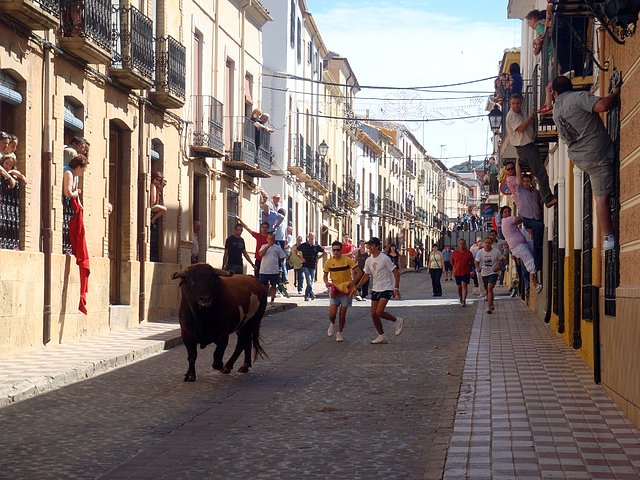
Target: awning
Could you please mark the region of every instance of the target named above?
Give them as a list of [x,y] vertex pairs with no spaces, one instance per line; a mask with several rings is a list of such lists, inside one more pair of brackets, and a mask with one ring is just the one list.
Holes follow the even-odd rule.
[[12,105],[17,105],[21,104],[23,99],[21,94],[15,90],[6,86],[7,85],[0,84],[0,100],[8,103]]
[[77,131],[83,131],[84,125],[81,119],[77,118],[71,110],[65,106],[64,111],[64,124],[65,128],[69,128],[70,130]]
[[151,149],[150,154],[152,160],[160,160],[160,153],[155,150]]

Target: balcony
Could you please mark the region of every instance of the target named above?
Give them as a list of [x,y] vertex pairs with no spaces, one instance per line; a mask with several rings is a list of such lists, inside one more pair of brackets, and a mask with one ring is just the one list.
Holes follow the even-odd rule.
[[292,139],[292,157],[289,162],[288,167],[289,172],[297,177],[299,177],[304,174],[306,166],[305,164],[304,147],[304,138],[300,135],[295,135]]
[[426,171],[423,169],[422,171],[421,169],[418,175],[418,184],[420,185],[424,185],[426,182]]
[[376,216],[380,213],[379,202],[379,197],[375,194],[370,192],[369,195],[369,201],[367,209],[367,213],[371,216]]
[[411,198],[406,198],[405,200],[405,204],[404,213],[411,219],[415,217],[414,206],[414,200]]
[[180,108],[184,105],[185,101],[186,67],[186,47],[170,36],[165,37],[160,37],[156,39],[156,69],[155,73],[156,77],[154,91],[149,92],[149,99],[155,104],[166,109]]
[[61,48],[90,64],[106,64],[112,57],[112,24],[111,20],[112,8],[110,0],[60,0],[60,13],[62,25],[58,41]]
[[234,142],[230,158],[228,157],[223,163],[224,166],[230,167],[236,170],[245,170],[247,174],[256,177],[266,178],[271,176],[271,162],[270,133],[264,130],[255,128],[253,120],[247,118],[243,118],[239,120],[239,129],[242,133],[242,140]]
[[223,124],[223,104],[210,96],[199,96],[191,96],[189,118],[190,123],[189,138],[189,145],[190,149],[189,156],[194,157],[224,157]]
[[360,184],[356,183],[354,178],[346,176],[345,181],[345,197],[346,203],[349,207],[354,208],[358,207],[361,203],[360,196]]
[[108,70],[108,74],[122,84],[132,89],[148,89],[153,85],[154,65],[154,58],[153,21],[133,6],[122,6],[114,8],[112,24],[120,29],[113,32],[113,56],[111,64]]
[[336,186],[335,182],[331,182],[331,185],[329,185],[328,192],[325,199],[324,211],[334,213],[338,212],[338,190]]
[[0,11],[6,13],[27,27],[32,30],[40,30],[57,29],[60,23],[60,9],[59,0],[0,0]]
[[10,187],[8,182],[4,177],[0,177],[0,249],[16,250],[20,249],[20,229],[21,225],[20,212],[20,183],[16,182],[14,187]]
[[316,154],[316,158],[314,162],[313,176],[312,176],[310,181],[307,181],[307,184],[316,190],[321,194],[326,194],[329,190],[329,186],[328,182],[329,176],[329,167],[327,162],[320,160],[319,154]]
[[415,172],[415,163],[413,159],[409,157],[405,157],[404,169],[404,173],[410,177],[410,178],[414,178],[416,177]]

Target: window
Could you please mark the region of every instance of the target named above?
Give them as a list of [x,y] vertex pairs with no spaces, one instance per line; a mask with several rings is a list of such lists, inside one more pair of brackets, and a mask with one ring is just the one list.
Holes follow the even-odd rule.
[[301,33],[301,23],[299,19],[297,21],[297,42],[296,46],[297,62],[299,65],[301,62],[301,57],[302,53],[301,51],[302,47],[301,42],[302,44]]

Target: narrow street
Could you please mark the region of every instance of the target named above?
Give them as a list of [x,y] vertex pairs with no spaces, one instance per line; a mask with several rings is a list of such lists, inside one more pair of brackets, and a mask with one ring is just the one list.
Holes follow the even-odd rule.
[[445,297],[433,300],[427,274],[405,273],[401,285],[403,300],[391,302],[392,312],[406,318],[404,334],[395,338],[391,324],[386,323],[389,345],[369,345],[374,333],[369,314],[369,302],[355,302],[349,312],[344,344],[326,335],[328,299],[320,299],[263,320],[262,336],[269,358],[257,360],[250,374],[225,376],[211,370],[212,347],[199,351],[196,384],[181,381],[187,367],[186,352],[181,345],[155,357],[8,407],[0,410],[1,437],[0,478],[103,478],[120,479],[263,478],[268,479],[331,478],[441,478],[451,433],[460,383],[475,307],[459,308],[452,283],[444,283]]

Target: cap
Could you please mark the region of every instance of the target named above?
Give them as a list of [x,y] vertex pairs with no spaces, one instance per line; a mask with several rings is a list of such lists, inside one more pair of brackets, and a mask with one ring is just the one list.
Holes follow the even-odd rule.
[[482,238],[481,237],[477,237],[476,240],[476,242],[481,241],[482,241]]
[[381,242],[379,238],[375,237],[371,237],[370,240],[365,244],[372,245],[381,246]]

